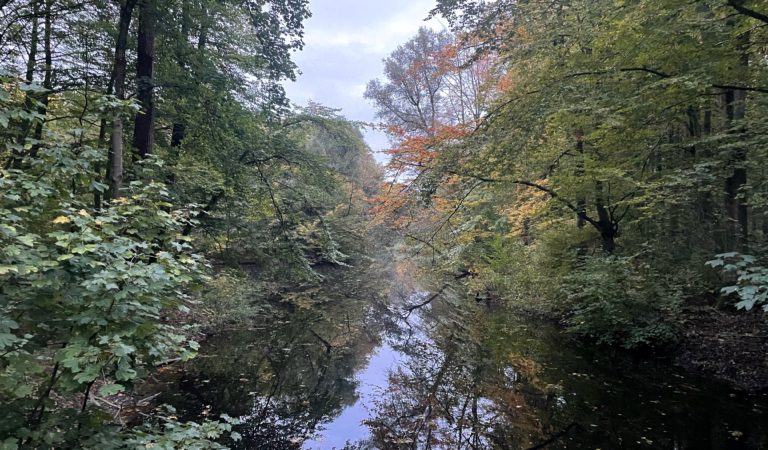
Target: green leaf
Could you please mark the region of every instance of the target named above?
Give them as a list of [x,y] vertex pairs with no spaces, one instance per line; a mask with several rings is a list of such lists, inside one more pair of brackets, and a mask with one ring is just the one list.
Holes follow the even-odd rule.
[[129,381],[136,378],[137,372],[127,364],[120,364],[115,374],[115,379],[122,381]]
[[35,243],[35,236],[31,235],[20,235],[22,236],[17,236],[16,239],[23,244],[29,247],[34,247]]
[[728,286],[721,289],[721,293],[725,295],[729,295],[734,293],[737,292],[738,288],[738,286]]
[[19,448],[18,445],[18,439],[14,438],[8,438],[1,442],[0,443],[0,450],[16,450]]
[[745,309],[749,311],[753,308],[755,303],[754,299],[746,299],[739,302],[735,305],[737,309]]
[[2,349],[11,346],[20,341],[18,337],[13,334],[9,333],[0,333],[0,349]]
[[6,265],[0,265],[0,275],[5,275],[9,273],[18,273],[18,268],[14,266]]
[[124,392],[125,388],[123,385],[117,384],[107,384],[99,388],[99,395],[106,397],[110,396],[115,395],[121,392]]

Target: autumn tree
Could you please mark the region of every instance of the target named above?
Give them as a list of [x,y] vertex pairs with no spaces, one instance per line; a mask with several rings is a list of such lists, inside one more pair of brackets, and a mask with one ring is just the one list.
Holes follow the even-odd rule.
[[[574,330],[594,338],[631,347],[675,339],[674,313],[683,299],[701,295],[708,276],[703,263],[716,253],[729,250],[763,252],[765,247],[764,220],[754,212],[765,211],[760,168],[766,142],[754,131],[762,128],[766,73],[753,61],[761,53],[760,9],[742,2],[700,2],[695,5],[663,0],[636,1],[632,8],[618,8],[609,2],[582,2],[440,1],[434,12],[448,19],[456,36],[464,36],[466,68],[488,57],[493,62],[487,99],[475,123],[447,139],[426,139],[412,128],[396,128],[391,168],[400,185],[389,199],[391,217],[408,210],[409,223],[421,224],[413,239],[422,247],[443,255],[440,259],[449,270],[470,267],[473,290],[492,289],[498,279],[514,300],[571,320]],[[512,272],[512,264],[489,264],[489,253],[497,261],[531,260],[537,270]],[[633,284],[642,295],[604,295],[623,283]],[[443,77],[441,86],[453,88],[465,79]],[[392,111],[392,102],[376,102],[381,111]],[[437,209],[438,199],[447,200],[450,208]],[[403,123],[396,115],[389,116],[393,124]],[[455,125],[443,114],[443,125]],[[588,288],[596,282],[602,289]]]

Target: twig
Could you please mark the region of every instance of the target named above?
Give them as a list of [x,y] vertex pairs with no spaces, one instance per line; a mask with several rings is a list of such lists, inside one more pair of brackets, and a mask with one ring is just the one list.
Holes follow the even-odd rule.
[[528,450],[536,450],[544,448],[549,445],[555,442],[564,436],[568,433],[573,429],[579,426],[576,422],[569,423],[569,425],[559,432],[553,435],[545,441],[539,444],[529,448]]

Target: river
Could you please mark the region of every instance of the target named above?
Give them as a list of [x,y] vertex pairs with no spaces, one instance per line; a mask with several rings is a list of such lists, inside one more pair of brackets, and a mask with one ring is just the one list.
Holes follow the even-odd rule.
[[633,356],[587,345],[566,335],[551,324],[517,315],[461,296],[461,292],[448,290],[445,295],[408,315],[405,307],[421,303],[429,294],[412,282],[403,282],[391,270],[345,276],[322,289],[294,293],[242,329],[220,331],[203,343],[199,358],[187,364],[182,372],[165,380],[163,401],[174,406],[182,418],[197,419],[225,413],[242,419],[242,441],[229,444],[239,449],[531,449],[607,449],[630,448],[667,449],[768,449],[768,398],[764,395],[749,395],[675,369],[662,359]]

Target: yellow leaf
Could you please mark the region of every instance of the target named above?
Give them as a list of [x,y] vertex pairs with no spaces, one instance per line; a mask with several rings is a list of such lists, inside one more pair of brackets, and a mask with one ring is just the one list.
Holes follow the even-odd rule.
[[54,224],[64,224],[71,223],[71,221],[68,217],[64,216],[58,216],[60,217],[56,217],[53,221]]
[[90,217],[89,213],[86,210],[82,209],[77,213],[81,216],[84,217]]

